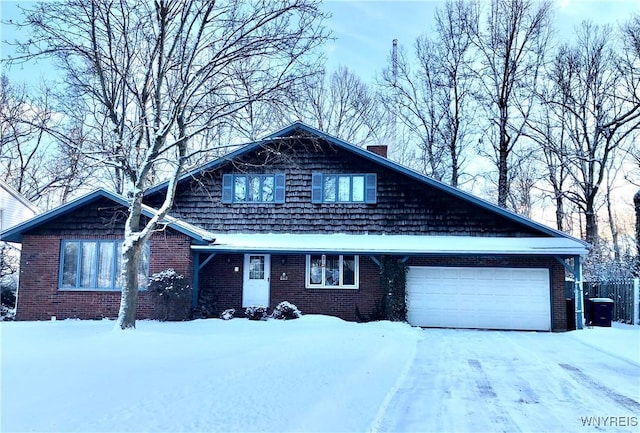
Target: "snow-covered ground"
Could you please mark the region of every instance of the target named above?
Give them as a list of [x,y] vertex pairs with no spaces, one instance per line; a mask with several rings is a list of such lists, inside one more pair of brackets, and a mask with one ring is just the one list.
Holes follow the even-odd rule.
[[613,328],[594,328],[562,334],[431,329],[419,330],[404,324],[384,322],[356,324],[325,316],[306,316],[294,321],[202,320],[179,323],[138,322],[138,329],[132,332],[113,331],[113,321],[0,322],[1,376],[0,431],[283,431],[597,431],[597,427],[582,426],[581,417],[596,417],[604,431],[638,431],[638,427],[603,426],[603,417],[626,417],[615,422],[633,422],[640,413],[640,328],[615,324]]
[[114,331],[114,321],[5,322],[0,324],[2,358],[0,431],[79,431],[137,432],[146,431],[176,432],[323,431],[366,431],[386,396],[413,357],[420,332],[404,324],[384,322],[364,324],[349,323],[332,317],[304,316],[298,320],[256,322],[240,319],[225,321],[212,319],[178,323],[139,321],[135,332]]
[[433,329],[425,330],[423,339],[419,342],[415,361],[384,410],[384,414],[375,425],[375,431],[386,432],[584,432],[594,431],[617,432],[640,432],[640,327],[615,324],[613,328],[593,328],[565,333]]

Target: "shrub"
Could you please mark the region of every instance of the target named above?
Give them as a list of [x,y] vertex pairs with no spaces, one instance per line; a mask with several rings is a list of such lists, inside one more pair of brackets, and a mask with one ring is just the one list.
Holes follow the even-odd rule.
[[296,306],[286,301],[282,301],[275,308],[271,316],[275,319],[288,320],[300,318],[302,314],[301,313]]
[[228,309],[226,310],[225,310],[221,313],[220,318],[224,320],[229,320],[234,318],[235,313],[235,309]]
[[16,295],[13,289],[9,287],[2,287],[0,294],[0,300],[1,300],[0,304],[10,309],[15,308],[16,300]]
[[13,308],[8,308],[8,307],[4,305],[0,305],[0,321],[13,321],[15,318],[15,309]]
[[158,319],[165,321],[168,320],[184,320],[189,316],[191,299],[191,294],[190,287],[186,282],[183,275],[179,274],[173,269],[167,269],[167,270],[155,273],[149,278],[148,290],[156,297],[158,307],[162,309]]
[[246,308],[245,312],[245,316],[250,320],[267,320],[267,307],[260,305],[256,306],[250,306]]

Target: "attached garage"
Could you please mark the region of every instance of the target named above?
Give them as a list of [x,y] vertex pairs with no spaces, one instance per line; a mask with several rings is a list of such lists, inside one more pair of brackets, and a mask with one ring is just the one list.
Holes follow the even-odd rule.
[[409,323],[415,326],[430,327],[528,330],[551,331],[551,294],[549,269],[543,268],[460,267],[410,266],[407,276],[407,318]]

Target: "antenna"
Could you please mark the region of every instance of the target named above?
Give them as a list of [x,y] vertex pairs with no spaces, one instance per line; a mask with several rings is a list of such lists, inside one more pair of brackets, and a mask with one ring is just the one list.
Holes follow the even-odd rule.
[[391,115],[391,145],[395,150],[397,146],[397,120],[398,102],[397,79],[398,70],[397,51],[398,40],[393,38],[392,45],[392,67],[393,91],[392,89],[393,95],[392,97],[393,101],[393,107]]
[[393,83],[393,87],[395,88],[397,84],[397,47],[398,41],[397,39],[393,39],[392,44],[392,69]]

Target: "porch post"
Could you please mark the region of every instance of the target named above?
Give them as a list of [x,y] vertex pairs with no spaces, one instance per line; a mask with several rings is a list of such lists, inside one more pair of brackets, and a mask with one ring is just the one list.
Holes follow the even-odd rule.
[[192,309],[195,309],[197,307],[199,294],[199,282],[200,260],[200,252],[193,252],[193,267],[192,290]]
[[575,288],[575,317],[576,329],[579,330],[583,329],[584,325],[583,304],[583,295],[582,272],[582,262],[580,256],[574,256],[574,266]]

